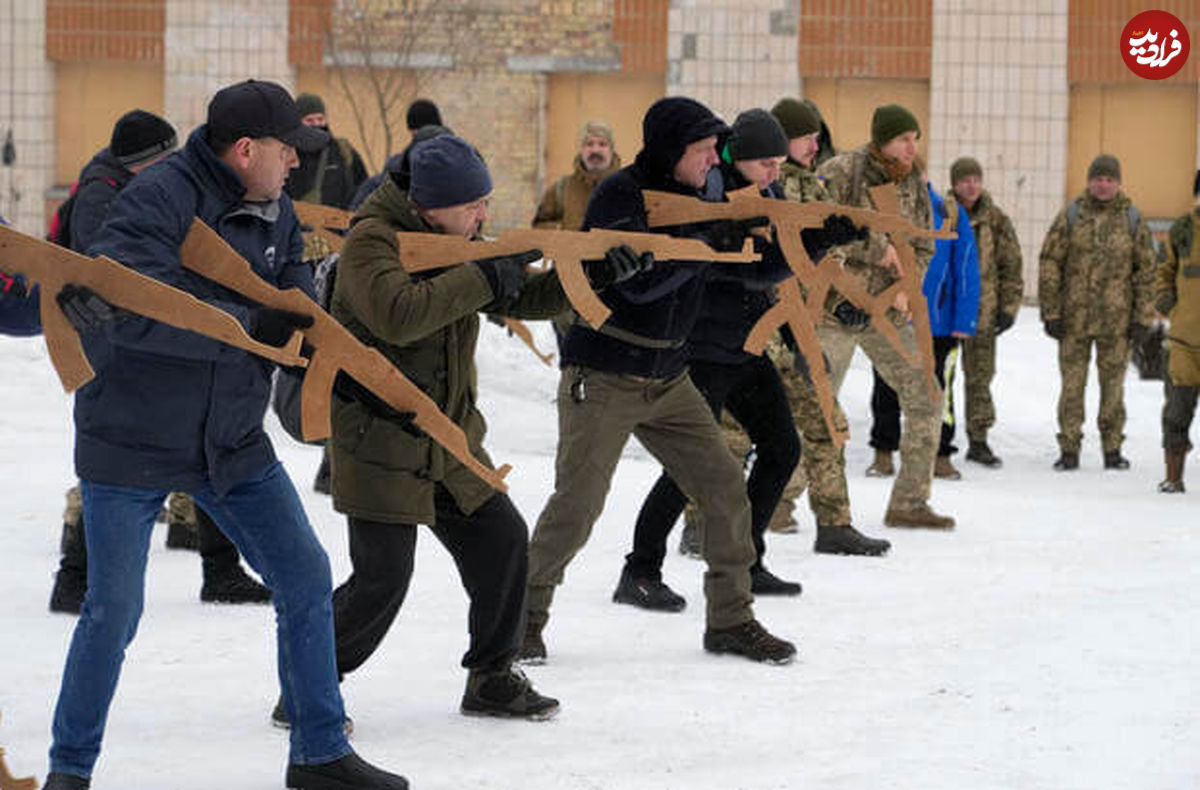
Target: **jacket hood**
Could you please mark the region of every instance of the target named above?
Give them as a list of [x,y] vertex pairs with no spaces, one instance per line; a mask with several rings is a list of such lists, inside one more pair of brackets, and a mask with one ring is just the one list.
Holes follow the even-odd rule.
[[363,220],[374,218],[393,224],[397,224],[407,229],[422,232],[433,232],[432,228],[421,217],[415,204],[408,198],[408,194],[404,191],[390,178],[384,178],[379,188],[375,189],[359,208],[351,221],[351,226]]
[[674,169],[689,144],[711,136],[724,136],[729,134],[730,128],[704,105],[692,99],[684,97],[667,97],[656,102],[648,110],[643,121],[643,147],[637,156],[636,163],[653,186],[663,186],[674,182]]
[[194,173],[208,191],[215,193],[222,201],[232,204],[241,202],[246,192],[246,188],[235,172],[217,157],[208,143],[208,125],[202,125],[193,131],[189,136],[183,152],[193,163]]
[[81,184],[95,178],[102,178],[122,185],[135,175],[123,165],[119,161],[109,148],[105,147],[94,155],[81,172],[79,180]]

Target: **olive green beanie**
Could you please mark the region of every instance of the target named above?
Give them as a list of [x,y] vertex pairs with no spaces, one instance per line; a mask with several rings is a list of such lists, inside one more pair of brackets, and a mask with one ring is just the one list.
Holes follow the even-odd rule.
[[793,98],[783,98],[771,110],[771,114],[778,120],[789,140],[800,137],[820,131],[821,119],[815,109]]
[[909,131],[916,132],[920,136],[919,124],[915,116],[908,109],[896,104],[879,107],[875,110],[872,121],[871,138],[874,145],[880,148],[893,139]]
[[967,177],[972,175],[982,178],[983,174],[980,163],[975,159],[971,157],[960,157],[951,165],[950,172],[950,180],[952,186]]
[[1105,176],[1111,177],[1120,183],[1121,179],[1119,160],[1114,156],[1106,154],[1101,154],[1094,159],[1090,165],[1087,172],[1087,178],[1089,181],[1094,178]]

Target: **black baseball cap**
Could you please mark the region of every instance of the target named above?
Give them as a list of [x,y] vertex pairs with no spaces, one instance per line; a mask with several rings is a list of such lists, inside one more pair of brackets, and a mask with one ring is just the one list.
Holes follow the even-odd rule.
[[304,125],[297,105],[286,89],[276,83],[251,79],[224,88],[217,92],[208,105],[207,124],[210,136],[216,141],[231,142],[244,137],[256,138],[273,137],[301,151],[309,152],[318,151],[328,144],[330,137],[325,131]]

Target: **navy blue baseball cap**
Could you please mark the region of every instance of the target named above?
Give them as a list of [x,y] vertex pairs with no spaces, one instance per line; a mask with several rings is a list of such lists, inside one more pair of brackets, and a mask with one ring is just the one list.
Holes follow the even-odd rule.
[[301,151],[308,152],[319,151],[328,144],[330,137],[325,131],[303,124],[301,112],[288,91],[276,83],[251,79],[223,88],[215,94],[208,106],[207,123],[210,137],[218,141],[232,142],[244,137],[257,138],[272,137]]

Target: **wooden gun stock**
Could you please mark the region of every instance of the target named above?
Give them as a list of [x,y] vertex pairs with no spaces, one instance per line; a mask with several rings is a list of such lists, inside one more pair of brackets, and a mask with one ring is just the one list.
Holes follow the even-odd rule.
[[35,283],[41,287],[40,312],[44,335],[52,362],[66,391],[70,392],[92,380],[94,372],[83,350],[81,339],[56,302],[55,297],[65,284],[85,285],[112,305],[178,328],[195,332],[285,365],[304,365],[298,337],[282,349],[252,340],[235,317],[183,291],[147,276],[105,257],[91,258],[52,243],[0,225],[0,270],[26,277],[30,290]]
[[436,403],[408,379],[379,352],[366,346],[298,289],[280,290],[258,277],[247,262],[214,231],[197,218],[192,226],[181,250],[181,259],[185,267],[266,306],[308,315],[314,324],[301,333],[314,349],[301,389],[301,425],[304,438],[310,442],[330,436],[330,400],[337,373],[343,371],[397,411],[415,414],[414,422],[472,472],[499,491],[508,491],[504,479],[511,469],[507,464],[494,470],[472,456],[464,431],[440,411]]
[[658,261],[677,260],[700,260],[733,263],[755,262],[761,258],[749,246],[737,253],[717,253],[701,241],[655,234],[594,229],[586,232],[558,230],[522,229],[506,231],[495,241],[474,241],[448,235],[405,232],[397,233],[401,266],[410,273],[443,268],[485,258],[540,249],[546,258],[552,260],[568,299],[578,314],[594,328],[601,326],[612,312],[595,293],[583,269],[582,261],[603,258],[608,249],[625,243],[639,255],[650,251]]

